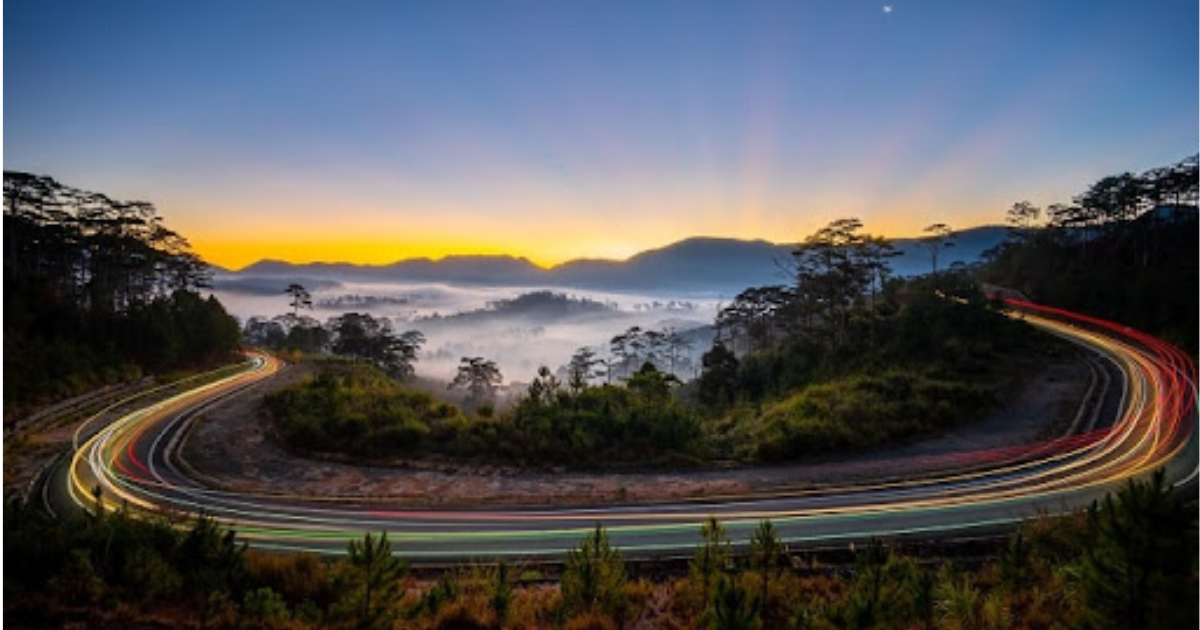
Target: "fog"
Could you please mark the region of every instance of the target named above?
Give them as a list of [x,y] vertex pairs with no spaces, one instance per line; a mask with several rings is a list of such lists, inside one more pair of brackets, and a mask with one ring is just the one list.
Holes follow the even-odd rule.
[[[313,308],[300,311],[322,322],[347,312],[358,312],[389,319],[396,331],[419,330],[427,338],[416,367],[417,376],[442,381],[451,380],[462,357],[481,356],[496,362],[507,382],[529,382],[542,364],[556,370],[567,363],[576,348],[592,347],[601,358],[608,355],[609,339],[635,325],[649,330],[687,332],[691,345],[676,358],[676,374],[685,380],[694,376],[700,357],[711,343],[711,328],[720,301],[716,298],[679,296],[663,293],[652,295],[524,287],[485,287],[438,284],[379,284],[324,282],[305,283],[312,296]],[[292,312],[283,289],[287,283],[274,280],[257,282],[219,283],[213,293],[243,324],[251,317],[272,318]],[[520,309],[505,301],[536,292],[549,291],[569,297],[546,308],[522,302]]]

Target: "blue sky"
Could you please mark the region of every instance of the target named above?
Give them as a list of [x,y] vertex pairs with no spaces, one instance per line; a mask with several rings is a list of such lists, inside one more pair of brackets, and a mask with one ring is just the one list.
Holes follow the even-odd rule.
[[147,199],[210,260],[235,267],[263,257],[381,262],[417,255],[512,252],[547,264],[578,256],[620,256],[698,234],[795,241],[836,217],[858,216],[870,231],[903,237],[939,220],[960,227],[1001,221],[1006,207],[1023,198],[1042,204],[1065,200],[1102,175],[1170,163],[1196,151],[1198,131],[1197,3],[1193,2],[890,2],[823,1],[797,2],[71,2],[10,0],[4,3],[4,164],[124,198]]

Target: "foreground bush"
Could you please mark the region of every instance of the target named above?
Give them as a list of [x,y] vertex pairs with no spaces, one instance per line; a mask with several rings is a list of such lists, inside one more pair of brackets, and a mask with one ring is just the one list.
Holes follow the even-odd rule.
[[68,521],[49,520],[11,496],[5,505],[5,627],[21,628],[84,625],[111,627],[256,628],[556,629],[678,627],[696,628],[921,629],[995,628],[1041,630],[1084,628],[1197,628],[1196,514],[1176,497],[1160,476],[1130,484],[1085,514],[1030,520],[986,559],[966,558],[962,564],[927,553],[914,557],[878,541],[860,546],[852,565],[828,568],[782,547],[769,521],[759,525],[745,556],[735,553],[719,521],[706,522],[688,575],[629,580],[621,555],[600,526],[587,533],[569,556],[557,585],[529,571],[535,582],[522,583],[523,571],[503,565],[474,565],[448,570],[437,579],[414,580],[383,536],[369,535],[351,543],[349,557],[331,561],[310,556],[245,553],[229,534],[207,519],[179,522],[137,520],[120,511]]

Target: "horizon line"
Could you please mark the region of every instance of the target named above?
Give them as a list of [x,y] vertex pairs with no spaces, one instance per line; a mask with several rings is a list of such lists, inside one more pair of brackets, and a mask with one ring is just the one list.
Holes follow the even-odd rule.
[[[527,255],[508,253],[448,253],[437,257],[417,255],[382,263],[362,262],[355,262],[348,260],[309,260],[301,262],[279,258],[268,257],[259,259],[237,268],[225,267],[211,262],[200,256],[206,265],[231,273],[241,273],[250,268],[263,263],[280,263],[294,266],[317,265],[347,265],[364,268],[382,268],[408,262],[421,261],[437,263],[456,258],[477,258],[508,259],[525,262],[541,271],[550,271],[571,263],[585,261],[624,263],[640,255],[669,248],[686,242],[700,240],[733,241],[748,243],[762,242],[772,246],[782,246],[797,245],[800,241],[774,241],[764,237],[744,238],[701,234],[680,239],[661,245],[640,250],[624,258],[612,258],[583,256],[552,264],[539,263]],[[987,223],[953,230],[958,233],[987,228],[1008,227],[997,223]],[[891,240],[916,240],[922,236],[907,236],[885,237]]]

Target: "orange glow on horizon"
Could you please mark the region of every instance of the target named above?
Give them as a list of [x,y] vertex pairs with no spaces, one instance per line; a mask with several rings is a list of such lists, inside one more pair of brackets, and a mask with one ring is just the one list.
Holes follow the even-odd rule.
[[[295,264],[318,263],[349,263],[363,265],[385,265],[408,259],[427,258],[435,260],[450,256],[478,255],[523,258],[542,268],[550,268],[568,261],[585,258],[623,260],[644,251],[660,248],[692,237],[708,237],[766,241],[778,244],[796,243],[832,220],[810,218],[766,235],[751,228],[720,234],[646,231],[637,238],[602,240],[590,235],[566,234],[550,242],[536,239],[504,239],[505,234],[494,240],[483,238],[451,240],[436,237],[395,239],[315,234],[308,238],[294,233],[282,238],[245,239],[224,239],[217,235],[193,239],[193,250],[206,261],[223,268],[236,271],[262,260],[280,260]],[[924,225],[914,226],[912,217],[899,212],[878,215],[869,223],[864,221],[864,232],[895,239],[920,237]],[[963,213],[958,219],[974,218],[971,223],[952,223],[952,227],[959,230],[999,222],[990,220],[988,211],[973,214]],[[927,223],[952,221],[931,215]]]
[[401,241],[361,238],[325,238],[316,235],[310,239],[222,240],[218,238],[193,240],[193,250],[205,261],[235,272],[261,260],[279,260],[295,264],[318,263],[349,263],[361,265],[385,265],[409,259],[426,258],[436,260],[450,256],[508,256],[525,259],[542,268],[549,268],[567,261],[582,258],[598,258],[623,260],[645,249],[668,244],[664,243],[643,248],[630,247],[627,243],[582,244],[578,247],[557,247],[553,249],[525,243],[502,244],[483,240],[443,241],[436,239]]
[[323,240],[319,236],[309,240],[224,241],[218,240],[197,240],[192,247],[205,261],[232,270],[238,270],[261,260],[279,260],[297,264],[324,262],[329,263],[349,263],[363,265],[384,265],[407,259],[424,258],[436,259],[456,255],[508,255],[527,258],[541,267],[555,262],[542,260],[483,243],[454,244],[429,241],[418,243],[405,243],[376,240],[345,240],[341,239]]
[[690,188],[687,182],[673,182],[673,186],[629,192],[616,187],[600,203],[567,197],[522,196],[502,190],[480,211],[456,199],[406,198],[386,204],[367,199],[352,199],[333,214],[328,209],[333,203],[315,196],[288,207],[292,214],[285,222],[273,216],[275,204],[251,197],[186,201],[170,205],[179,211],[178,229],[189,237],[198,255],[215,265],[234,271],[268,258],[298,264],[318,262],[384,265],[415,258],[437,259],[457,255],[502,255],[524,258],[545,269],[581,257],[620,260],[693,237],[712,237],[766,241],[780,244],[797,243],[835,219],[855,217],[862,221],[864,233],[892,238],[918,238],[927,224],[945,223],[956,229],[1002,223],[1003,211],[1013,202],[988,191],[982,194],[953,190],[940,194],[917,185],[892,197],[869,189],[776,190],[742,202],[723,197],[717,190]]

